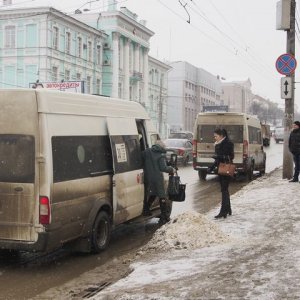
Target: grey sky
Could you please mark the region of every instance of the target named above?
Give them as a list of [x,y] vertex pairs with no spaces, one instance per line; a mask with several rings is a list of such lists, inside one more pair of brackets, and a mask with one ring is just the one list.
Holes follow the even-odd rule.
[[[185,9],[178,0],[118,0],[118,7],[125,6],[138,15],[138,19],[145,19],[149,28],[156,33],[151,40],[151,46],[150,55],[162,59],[187,61],[212,73],[228,79],[238,79],[251,78],[253,92],[280,104],[284,104],[284,100],[280,99],[280,80],[282,76],[276,71],[275,64],[277,57],[286,52],[286,33],[282,31],[277,31],[275,27],[276,21],[276,0],[180,0]],[[107,8],[107,0],[90,1],[80,0],[13,0],[14,3],[24,3],[21,5],[50,5],[65,12],[69,13],[80,7],[89,9],[93,12]],[[300,97],[296,90],[296,104],[300,105]],[[300,16],[297,12],[298,22],[300,27]],[[300,43],[296,37],[296,49]],[[296,81],[300,81],[297,77],[296,71]],[[190,24],[186,21],[190,19]]]

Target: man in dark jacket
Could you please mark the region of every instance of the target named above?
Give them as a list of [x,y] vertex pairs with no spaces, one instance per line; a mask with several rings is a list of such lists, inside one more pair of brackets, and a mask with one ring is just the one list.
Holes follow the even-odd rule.
[[147,190],[146,195],[146,199],[144,207],[144,215],[151,215],[150,208],[156,197],[159,197],[160,207],[161,211],[160,224],[164,224],[170,220],[168,215],[166,203],[166,192],[165,192],[163,172],[172,174],[176,171],[170,166],[167,166],[165,153],[166,153],[165,147],[162,141],[157,141],[157,143],[150,148],[146,149],[142,154],[143,155],[144,169],[144,176],[145,186]]
[[290,134],[289,139],[289,149],[293,156],[294,164],[294,173],[293,178],[289,181],[292,182],[297,182],[299,181],[300,163],[300,123],[299,121],[295,121],[293,124],[293,129]]

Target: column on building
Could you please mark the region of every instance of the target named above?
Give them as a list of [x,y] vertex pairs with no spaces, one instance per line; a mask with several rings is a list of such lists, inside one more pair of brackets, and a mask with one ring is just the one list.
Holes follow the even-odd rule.
[[119,76],[119,33],[115,32],[114,31],[112,35],[113,41],[113,63],[112,88],[112,97],[117,98],[118,98],[118,94]]
[[124,98],[125,100],[129,100],[129,93],[130,81],[129,62],[129,50],[130,40],[127,38],[125,38],[124,41],[124,56],[123,60],[124,80]]
[[143,73],[144,84],[143,95],[143,101],[141,101],[145,103],[146,108],[149,108],[150,105],[148,95],[149,83],[148,85],[149,78],[148,78],[149,73],[148,54],[149,50],[148,48],[144,48],[143,57],[143,66],[144,64]]
[[[135,45],[134,60],[134,72],[139,73],[139,67],[140,63],[139,59],[140,45],[136,43]],[[140,102],[141,100],[139,95],[140,83],[139,78],[137,81],[136,79],[135,90],[135,97],[136,101]],[[139,74],[135,74],[135,76],[139,77]]]

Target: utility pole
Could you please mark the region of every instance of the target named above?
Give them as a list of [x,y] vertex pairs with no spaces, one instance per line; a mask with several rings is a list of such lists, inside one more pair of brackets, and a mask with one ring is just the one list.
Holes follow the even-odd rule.
[[[285,131],[284,137],[283,160],[283,169],[282,178],[284,179],[288,178],[288,179],[292,178],[293,172],[293,161],[292,156],[288,148],[288,141],[290,133],[294,119],[294,85],[295,77],[294,72],[290,74],[291,80],[291,97],[285,100],[284,128],[284,133]],[[295,20],[296,4],[296,0],[291,0],[290,11],[290,27],[287,31],[287,53],[295,56]]]

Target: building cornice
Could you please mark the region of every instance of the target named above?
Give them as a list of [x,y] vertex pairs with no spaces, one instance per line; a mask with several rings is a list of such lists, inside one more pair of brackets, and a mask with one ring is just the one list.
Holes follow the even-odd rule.
[[149,63],[151,63],[155,65],[157,65],[162,68],[166,71],[170,70],[171,68],[172,70],[172,66],[169,65],[149,55],[148,58],[149,56]]
[[24,17],[25,18],[46,15],[50,15],[55,16],[55,19],[60,19],[67,23],[74,25],[83,29],[91,32],[104,38],[106,38],[108,35],[103,31],[90,26],[52,7],[32,7],[30,8],[25,8],[9,9],[1,10],[0,13],[0,19],[9,19],[20,18]]

